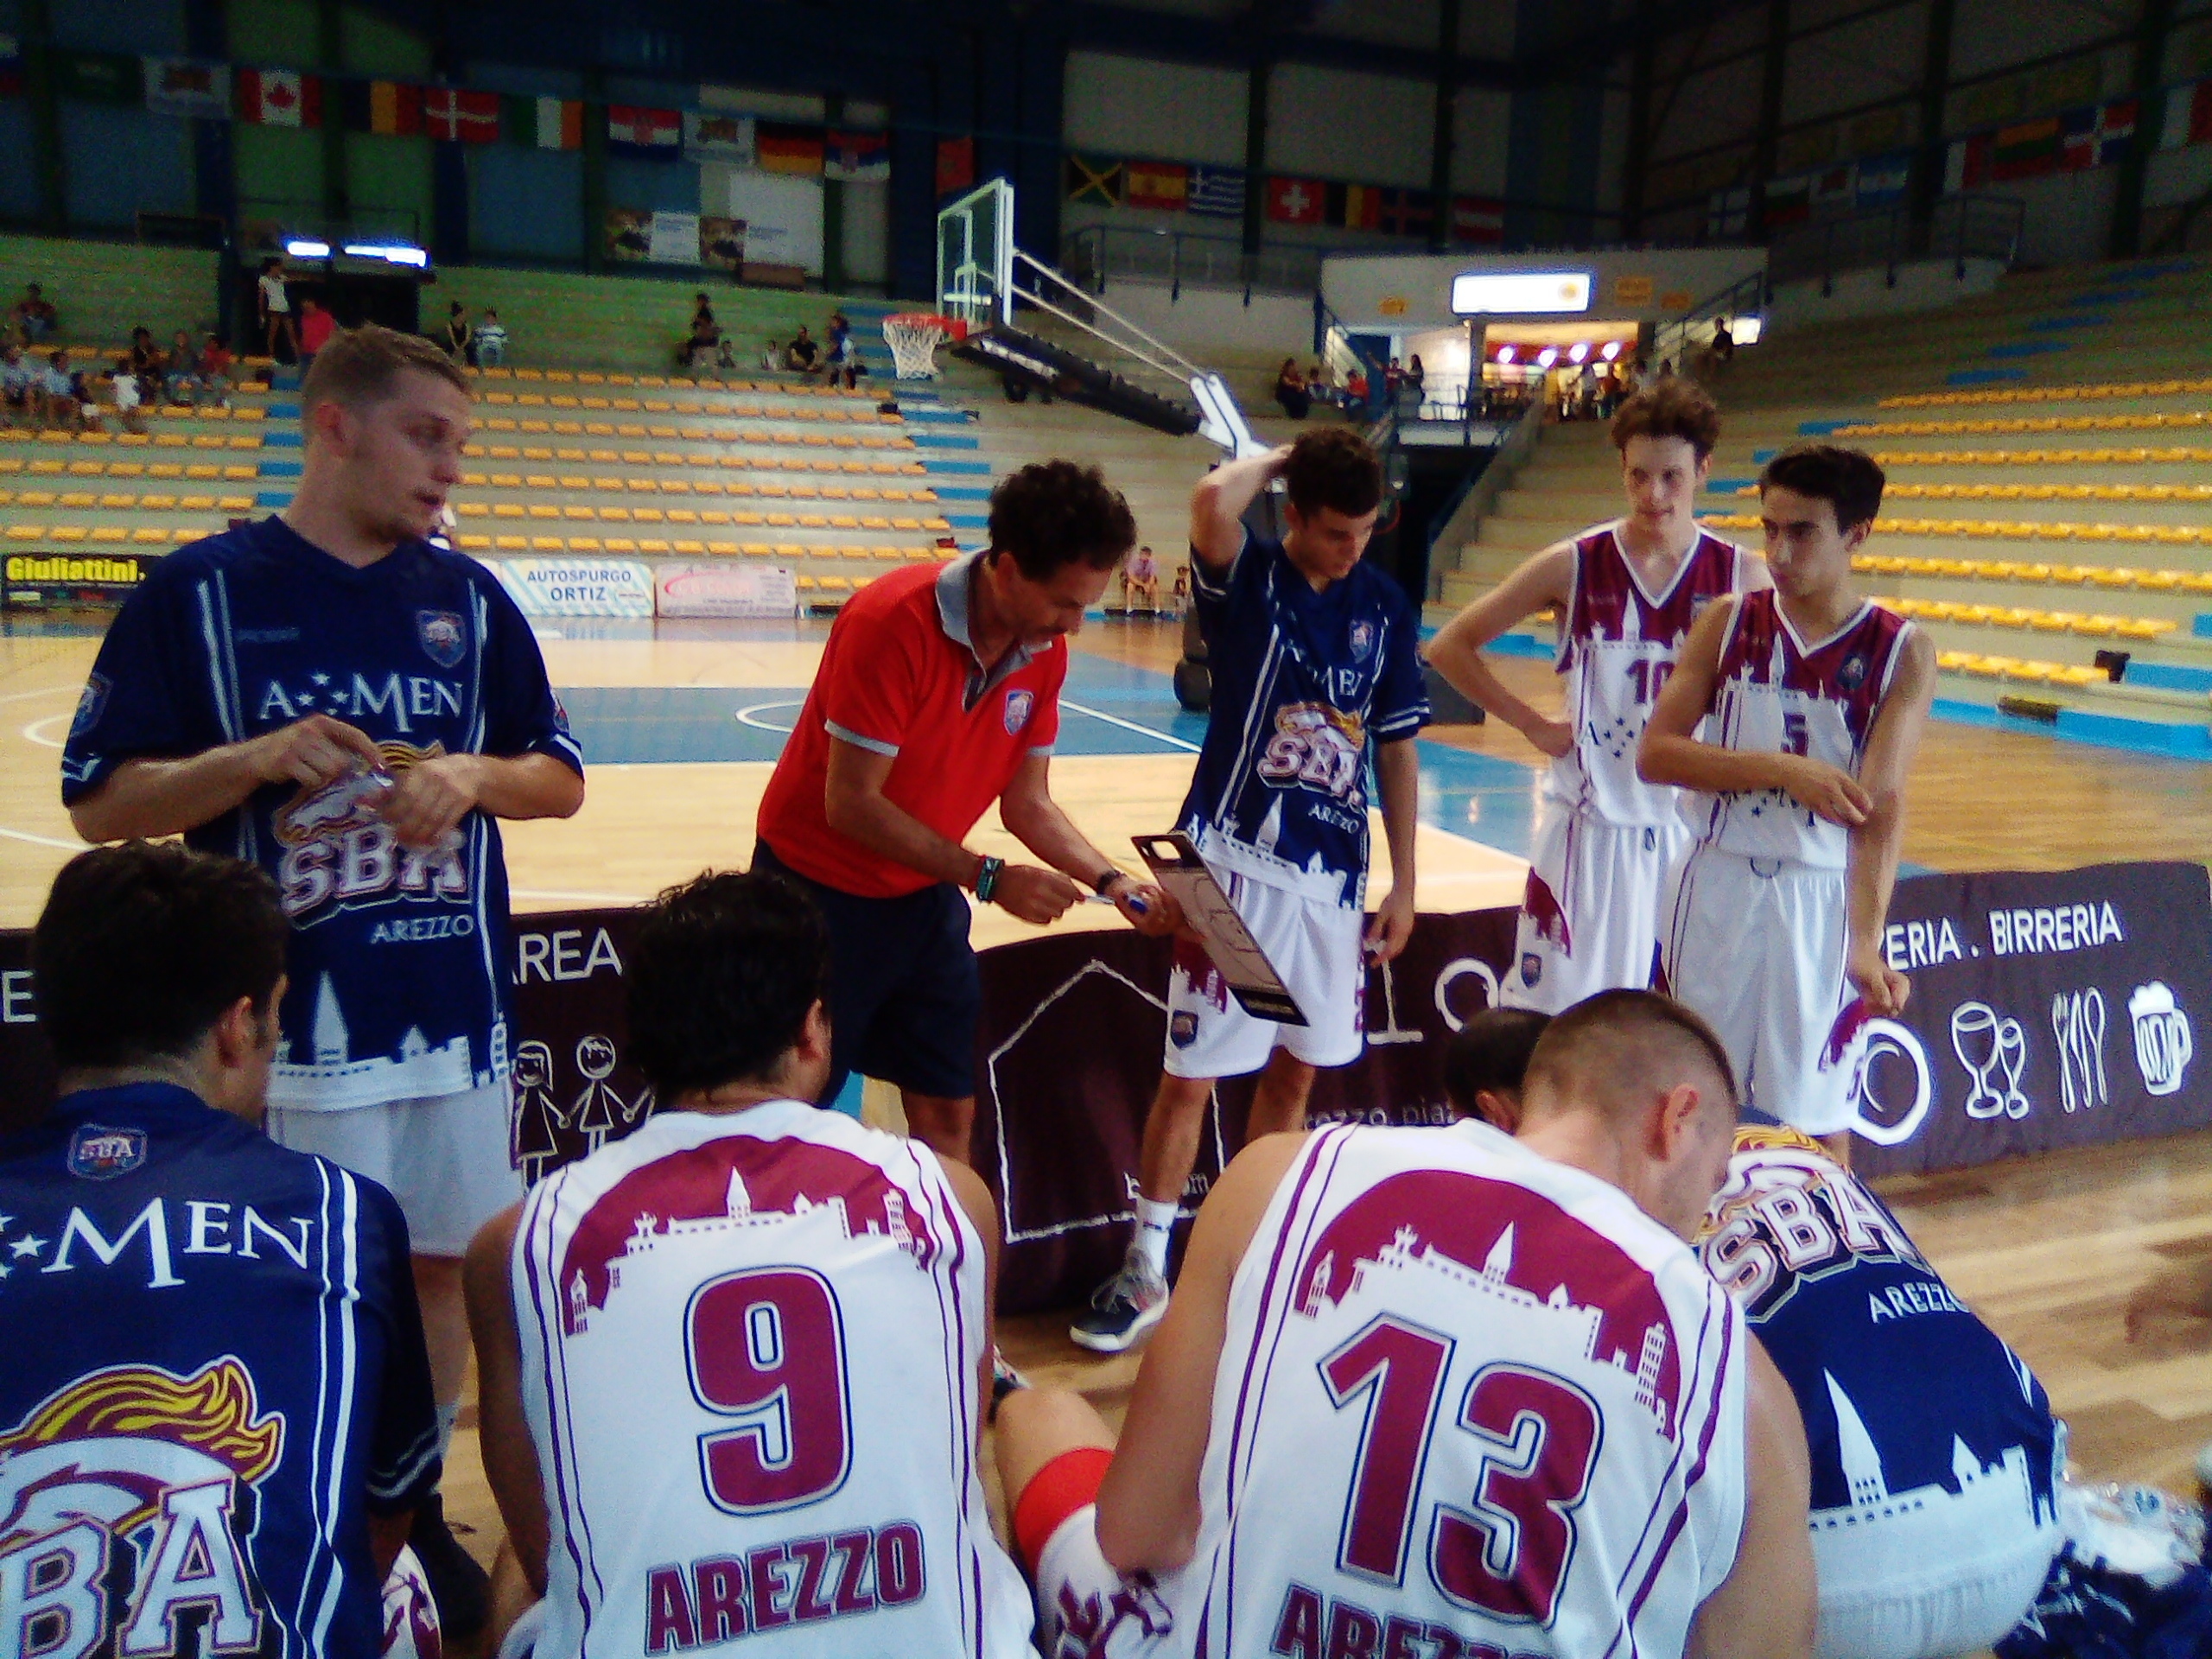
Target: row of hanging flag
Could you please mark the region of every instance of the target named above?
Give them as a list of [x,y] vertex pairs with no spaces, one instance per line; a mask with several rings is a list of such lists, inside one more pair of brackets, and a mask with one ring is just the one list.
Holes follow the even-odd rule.
[[[820,124],[774,121],[712,109],[675,109],[531,96],[384,79],[332,77],[286,69],[242,67],[189,58],[59,51],[51,59],[56,93],[79,101],[142,105],[157,113],[309,130],[334,124],[353,131],[478,144],[504,142],[549,150],[581,149],[588,122],[602,122],[610,153],[640,158],[715,162],[766,171],[858,182],[883,181],[890,176],[887,133],[841,130]],[[0,35],[0,97],[22,94],[21,48],[12,37]]]
[[[1065,194],[1069,202],[1241,219],[1247,209],[1249,177],[1242,169],[1181,162],[1107,158],[1071,153],[1066,159]],[[1428,237],[1436,223],[1438,198],[1426,191],[1272,175],[1264,178],[1263,215],[1268,221],[1289,226],[1362,229],[1408,237]],[[1448,201],[1451,240],[1468,244],[1497,243],[1503,238],[1503,203],[1493,198],[1455,194]]]

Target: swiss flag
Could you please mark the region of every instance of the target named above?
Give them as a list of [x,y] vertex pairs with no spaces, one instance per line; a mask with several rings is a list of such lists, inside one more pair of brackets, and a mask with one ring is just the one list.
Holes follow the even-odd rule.
[[432,138],[447,142],[480,143],[496,142],[499,135],[499,99],[497,93],[465,91],[453,88],[426,88],[423,97],[423,129]]
[[235,78],[238,117],[241,121],[251,124],[311,128],[321,124],[321,79],[294,71],[244,69]]
[[1272,177],[1268,181],[1268,217],[1277,223],[1317,226],[1323,224],[1327,188],[1320,181],[1309,179]]

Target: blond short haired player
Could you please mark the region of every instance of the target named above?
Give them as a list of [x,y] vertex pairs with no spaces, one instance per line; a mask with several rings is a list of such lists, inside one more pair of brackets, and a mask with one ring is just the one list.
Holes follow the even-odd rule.
[[[1445,627],[1427,649],[1428,662],[1467,697],[1522,733],[1549,757],[1513,962],[1499,987],[1504,1004],[1554,1013],[1603,988],[1652,984],[1661,888],[1687,837],[1675,789],[1645,782],[1636,772],[1637,742],[1696,617],[1714,601],[1769,582],[1758,557],[1700,528],[1693,511],[1721,431],[1718,409],[1694,382],[1670,378],[1636,393],[1611,417],[1611,437],[1619,454],[1626,513],[1541,551]],[[1554,720],[1511,690],[1484,657],[1483,647],[1529,616],[1549,610],[1557,617],[1555,665],[1566,693],[1565,719]]]
[[1789,1389],[1688,1246],[1727,1167],[1737,1105],[1726,1055],[1702,1021],[1651,992],[1610,992],[1554,1020],[1531,1056],[1516,1138],[1471,1120],[1445,1129],[1347,1127],[1268,1137],[1238,1157],[1203,1207],[1176,1295],[1141,1368],[1119,1446],[1078,1395],[1018,1391],[1000,1406],[996,1450],[1018,1539],[1035,1573],[1048,1655],[1105,1659],[1363,1655],[1733,1655],[1738,1659],[1801,1659],[1811,1651],[1815,1606],[1804,1434]]

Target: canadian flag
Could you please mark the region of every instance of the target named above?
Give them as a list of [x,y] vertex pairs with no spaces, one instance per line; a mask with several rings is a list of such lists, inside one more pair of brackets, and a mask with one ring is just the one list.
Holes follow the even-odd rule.
[[315,127],[321,124],[321,84],[318,78],[295,71],[245,69],[238,71],[236,79],[238,118],[245,123],[296,127]]

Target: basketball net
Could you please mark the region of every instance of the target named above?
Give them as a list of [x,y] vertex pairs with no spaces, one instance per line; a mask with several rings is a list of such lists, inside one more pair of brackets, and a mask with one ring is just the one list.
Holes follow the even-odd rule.
[[944,319],[935,315],[914,313],[886,315],[881,330],[893,354],[896,379],[934,378],[938,372],[933,353],[949,334]]

